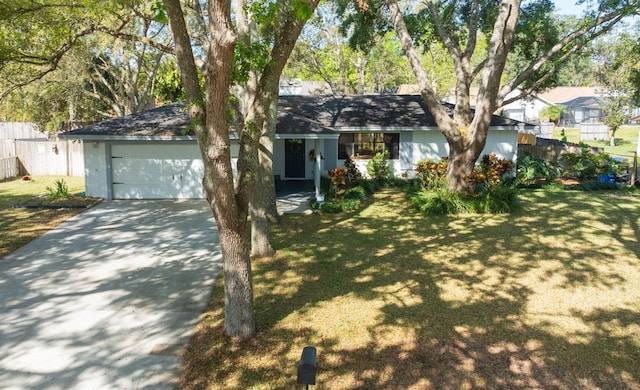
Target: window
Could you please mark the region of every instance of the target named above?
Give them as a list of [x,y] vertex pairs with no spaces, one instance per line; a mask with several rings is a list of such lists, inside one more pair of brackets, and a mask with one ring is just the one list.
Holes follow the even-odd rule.
[[372,158],[378,152],[388,151],[390,155],[390,159],[399,159],[399,133],[341,133],[339,137],[338,148],[338,159],[345,159],[349,156],[355,156],[355,158],[368,159]]

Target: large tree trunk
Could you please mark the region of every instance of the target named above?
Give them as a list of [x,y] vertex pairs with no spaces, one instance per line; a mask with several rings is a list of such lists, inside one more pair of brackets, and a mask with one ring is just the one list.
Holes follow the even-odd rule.
[[255,336],[254,308],[248,238],[247,234],[248,194],[251,190],[251,175],[246,172],[239,172],[237,189],[234,184],[231,162],[231,153],[227,112],[229,105],[229,91],[236,40],[230,16],[230,3],[224,0],[210,0],[209,5],[210,29],[210,44],[205,49],[207,53],[205,74],[206,90],[206,100],[202,95],[198,74],[184,17],[179,0],[164,0],[175,46],[178,69],[186,92],[189,109],[204,164],[203,190],[217,224],[223,260],[225,303],[225,332],[230,336],[245,339]]
[[[204,192],[217,222],[224,264],[225,304],[225,330],[228,335],[245,339],[255,336],[254,308],[247,222],[250,201],[261,175],[258,160],[259,138],[268,114],[271,103],[275,98],[273,91],[278,89],[279,77],[301,30],[310,14],[301,16],[297,7],[283,9],[283,25],[274,40],[272,50],[249,101],[240,135],[240,150],[237,166],[238,174],[234,184],[231,162],[228,115],[231,75],[234,64],[234,50],[238,39],[230,13],[230,2],[226,0],[209,0],[209,41],[204,47],[206,54],[206,68],[204,72],[207,95],[203,99],[189,35],[179,0],[164,0],[173,38],[178,67],[187,97],[196,135],[205,167],[203,182]],[[318,0],[309,0],[310,12],[316,8]]]
[[269,222],[276,220],[277,214],[275,188],[275,184],[273,176],[273,140],[275,137],[275,129],[277,118],[277,98],[274,98],[267,119],[263,126],[263,131],[260,138],[258,154],[259,170],[258,180],[255,191],[252,194],[250,207],[251,219],[251,256],[272,256],[275,252],[271,244],[271,240]]

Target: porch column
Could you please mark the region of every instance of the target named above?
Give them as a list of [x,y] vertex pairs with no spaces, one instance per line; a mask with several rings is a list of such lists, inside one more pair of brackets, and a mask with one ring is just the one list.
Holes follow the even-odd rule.
[[315,164],[314,177],[315,193],[316,199],[320,194],[320,188],[321,166],[321,157],[320,140],[316,139],[314,142],[314,146],[316,151],[315,156]]

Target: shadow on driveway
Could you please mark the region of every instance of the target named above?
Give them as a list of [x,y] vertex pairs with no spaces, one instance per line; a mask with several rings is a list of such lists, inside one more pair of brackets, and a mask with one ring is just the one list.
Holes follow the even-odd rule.
[[5,389],[116,389],[173,388],[179,379],[181,347],[188,342],[199,316],[204,310],[214,282],[222,266],[217,232],[210,209],[204,200],[182,201],[124,201],[104,202],[80,214],[25,246],[0,260],[0,386]]

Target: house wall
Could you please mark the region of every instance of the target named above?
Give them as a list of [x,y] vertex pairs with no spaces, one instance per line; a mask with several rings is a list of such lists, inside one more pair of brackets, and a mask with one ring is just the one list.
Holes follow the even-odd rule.
[[522,99],[511,103],[502,107],[501,112],[503,116],[516,120],[533,123],[539,122],[540,118],[540,111],[549,104],[537,98],[531,99]]
[[[400,146],[400,159],[390,161],[395,176],[400,177],[406,173],[411,173],[419,161],[424,160],[438,160],[449,155],[449,146],[444,137],[439,131],[435,130],[429,131],[417,131],[406,133],[401,133]],[[495,153],[499,158],[506,159],[515,163],[517,159],[517,154],[518,134],[517,130],[490,130],[487,139],[486,144],[481,156],[486,154]],[[361,159],[357,159],[355,162],[361,173],[366,174],[366,166],[369,160]],[[344,166],[344,160],[338,160],[338,166]]]

